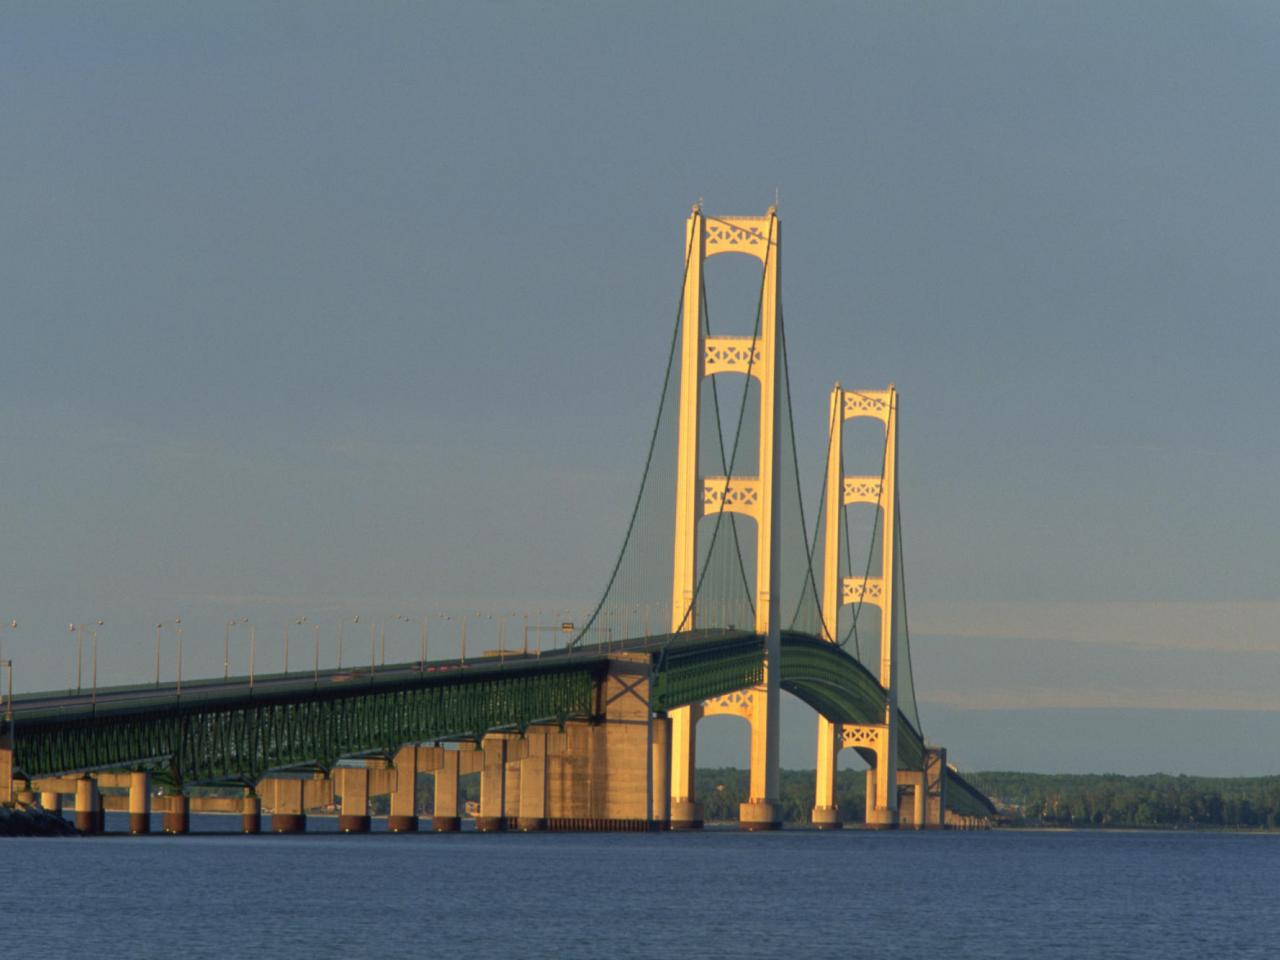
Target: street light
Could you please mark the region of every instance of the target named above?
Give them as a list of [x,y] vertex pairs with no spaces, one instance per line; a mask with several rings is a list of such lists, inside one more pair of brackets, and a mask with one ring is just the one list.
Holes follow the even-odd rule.
[[69,633],[74,634],[77,641],[77,659],[76,682],[75,688],[78,696],[81,692],[82,686],[81,679],[83,632],[77,631],[76,624],[72,623],[68,625]]
[[163,621],[156,624],[155,676],[155,684],[158,688],[160,681],[160,659],[161,637],[163,628],[167,625],[174,627],[176,637],[177,657],[176,675],[177,679],[176,691],[180,696],[181,690],[182,660],[182,639],[183,631],[181,618],[176,618],[170,622]]
[[247,624],[248,618],[240,618],[226,621],[224,633],[224,680],[229,679],[229,641],[231,630],[238,625]]
[[13,729],[13,714],[12,710],[13,690],[13,660],[0,660],[0,668],[7,670],[7,694],[3,696],[5,729],[11,736]]
[[[341,617],[338,622],[337,641],[337,666],[341,670],[342,662],[343,630],[346,619]],[[357,625],[360,621],[360,618],[357,614],[350,622]]]
[[[289,671],[289,631],[290,623],[287,619],[284,625],[284,646],[283,669],[286,676]],[[296,625],[304,625],[309,622],[305,616],[292,621]]]
[[[385,622],[380,629],[380,639],[381,645],[380,662],[381,666],[385,668],[386,664],[386,651]],[[411,624],[417,622],[412,618],[402,614],[398,614],[390,618],[392,622],[402,622],[407,624]]]
[[[313,631],[314,643],[313,678],[314,682],[318,682],[318,673],[320,653],[320,624],[312,623],[306,615],[294,621],[298,625],[310,625]],[[287,662],[287,648],[286,650],[286,664]]]
[[81,690],[81,665],[83,641],[84,635],[88,633],[91,639],[92,688],[92,702],[96,705],[97,669],[97,632],[96,627],[104,626],[104,620],[96,619],[92,627],[86,624],[69,624],[69,631],[77,635],[77,695]]
[[[0,657],[3,657],[3,631],[6,625],[4,622],[0,622]],[[16,629],[18,625],[17,619],[11,619],[7,625],[9,629]]]

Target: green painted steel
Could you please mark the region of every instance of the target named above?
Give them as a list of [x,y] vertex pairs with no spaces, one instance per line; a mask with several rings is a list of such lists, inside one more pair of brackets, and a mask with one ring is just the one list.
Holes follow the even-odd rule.
[[[375,753],[391,754],[403,744],[451,738],[478,739],[493,730],[522,730],[533,723],[599,718],[604,710],[598,700],[613,652],[648,653],[652,660],[651,705],[659,712],[755,686],[764,679],[764,644],[760,636],[743,631],[703,630],[505,660],[392,665],[371,674],[368,669],[258,678],[256,687],[243,678],[189,682],[181,688],[132,687],[99,691],[98,698],[33,695],[18,698],[14,740],[16,764],[29,778],[105,768],[150,768],[168,782],[194,784],[234,780],[252,783],[269,771],[310,765],[328,769],[342,756]],[[887,695],[873,676],[842,648],[806,634],[783,632],[780,686],[835,723],[882,723]],[[900,711],[899,762],[907,769],[922,769],[925,746],[918,732]],[[952,808],[978,817],[992,812],[985,798],[950,770]]]
[[650,702],[655,711],[664,711],[753,686],[764,681],[764,648],[761,639],[751,632],[708,630],[689,632],[661,638],[661,648],[655,655],[655,669]]
[[979,818],[996,816],[997,812],[992,801],[961,776],[953,770],[947,769],[947,808],[959,814]]
[[[884,722],[887,697],[885,691],[863,665],[839,646],[814,637],[798,634],[784,634],[780,682],[783,689],[803,700],[831,722],[854,724],[876,724]],[[922,770],[924,757],[923,739],[904,713],[899,710],[898,763],[905,769]],[[871,752],[858,751],[870,762],[875,759]]]
[[178,782],[193,783],[237,779],[253,782],[269,770],[309,763],[329,768],[340,756],[371,752],[393,753],[401,744],[448,737],[478,737],[494,729],[522,729],[535,722],[591,717],[596,711],[595,694],[606,663],[600,661],[568,661],[510,669],[485,666],[442,673],[391,671],[383,675],[344,675],[350,680],[321,686],[304,682],[266,693],[203,695],[187,690],[180,696],[85,710],[50,710],[21,713],[15,725],[15,764],[29,777],[114,767],[151,767],[165,772]]

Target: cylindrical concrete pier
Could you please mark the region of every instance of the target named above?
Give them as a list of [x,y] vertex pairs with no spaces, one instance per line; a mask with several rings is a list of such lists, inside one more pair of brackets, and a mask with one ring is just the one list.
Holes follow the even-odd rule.
[[130,775],[128,802],[129,822],[129,831],[131,835],[140,835],[149,833],[151,828],[150,791],[150,775],[144,771],[132,771]]
[[880,807],[868,811],[865,825],[866,829],[881,830],[894,830],[899,828],[898,811]]
[[102,831],[101,803],[100,796],[96,781],[89,777],[83,777],[76,780],[75,821],[77,829],[83,834],[96,834]]
[[670,829],[674,831],[685,830],[702,829],[704,824],[702,804],[692,801],[672,800],[670,807],[671,814],[670,821]]
[[431,826],[432,831],[441,833],[448,832],[457,832],[461,830],[461,818],[457,816],[438,815],[432,817]]
[[241,832],[245,834],[257,834],[261,832],[261,803],[258,797],[249,795],[244,797],[242,801],[241,814],[242,825]]
[[371,819],[368,815],[350,814],[341,814],[339,818],[339,831],[343,833],[366,833],[370,832]]
[[505,817],[495,816],[483,817],[477,816],[475,819],[475,827],[477,832],[500,832],[505,830]]
[[409,833],[418,831],[416,778],[417,772],[417,746],[410,744],[398,750],[393,761],[394,785],[389,800],[388,831],[394,833]]
[[181,835],[189,833],[189,801],[185,794],[172,794],[166,798],[167,804],[163,818],[163,829],[166,834],[175,835]]
[[62,795],[55,791],[46,791],[40,793],[40,806],[47,812],[54,814],[61,814],[62,810]]
[[840,829],[844,826],[839,815],[839,807],[815,807],[812,812],[812,824],[815,829],[822,830],[831,830]]
[[755,832],[781,829],[782,825],[774,804],[764,801],[758,801],[739,804],[739,829]]
[[271,815],[271,829],[273,833],[282,834],[304,833],[306,829],[306,815],[301,813],[288,813],[276,812]]
[[538,817],[518,817],[516,823],[516,829],[520,832],[540,832],[547,830],[547,822],[546,818]]

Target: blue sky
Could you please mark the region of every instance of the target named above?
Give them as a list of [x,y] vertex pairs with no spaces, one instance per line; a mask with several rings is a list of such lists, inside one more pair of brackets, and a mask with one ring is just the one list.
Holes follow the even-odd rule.
[[[21,621],[3,640],[24,690],[65,686],[72,664],[67,622],[100,618],[104,682],[149,675],[156,621],[184,618],[187,670],[217,672],[226,619],[248,615],[272,652],[288,619],[350,616],[579,608],[594,599],[623,527],[648,432],[678,285],[683,216],[700,197],[712,213],[760,213],[778,192],[786,233],[784,289],[798,413],[820,438],[831,381],[902,390],[902,499],[923,722],[964,766],[1258,774],[1280,770],[1280,619],[1276,434],[1280,223],[1280,12],[1271,4],[1046,3],[725,5],[497,4],[31,4],[9,4],[0,33],[0,124],[5,132],[0,225],[0,616]],[[707,760],[745,763],[745,732],[717,726],[702,740]],[[785,763],[812,764],[810,721],[794,706],[788,714]],[[401,624],[388,635],[410,655],[418,635]]]

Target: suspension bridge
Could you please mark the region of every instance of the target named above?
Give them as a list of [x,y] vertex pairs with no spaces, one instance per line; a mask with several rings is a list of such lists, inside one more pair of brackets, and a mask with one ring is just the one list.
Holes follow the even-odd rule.
[[[695,786],[697,724],[709,715],[745,718],[751,729],[750,793],[739,812],[739,826],[752,830],[779,828],[779,699],[784,690],[818,712],[812,825],[829,830],[852,818],[835,803],[837,755],[853,749],[867,762],[864,824],[875,828],[972,826],[994,814],[990,803],[946,762],[946,750],[924,739],[912,676],[897,478],[898,394],[893,387],[860,391],[834,386],[825,420],[825,461],[812,511],[805,510],[781,296],[781,222],[773,207],[762,216],[711,217],[695,206],[686,224],[681,288],[652,430],[619,550],[597,605],[562,649],[351,668],[107,688],[89,694],[33,693],[6,697],[0,723],[0,804],[36,804],[55,812],[72,795],[77,825],[86,833],[102,830],[106,808],[129,813],[129,831],[147,833],[157,812],[167,832],[186,832],[193,810],[240,814],[245,832],[258,832],[264,812],[276,833],[304,830],[308,810],[339,804],[341,830],[368,831],[372,797],[388,796],[388,830],[418,830],[422,774],[430,775],[432,829],[457,830],[464,816],[460,778],[479,774],[478,830],[697,829],[704,821]],[[754,323],[748,333],[713,331],[704,273],[709,258],[745,254],[761,264]],[[864,472],[846,472],[845,424],[860,418],[880,427],[879,461]],[[872,516],[869,536],[855,537],[849,518],[855,510]]]

